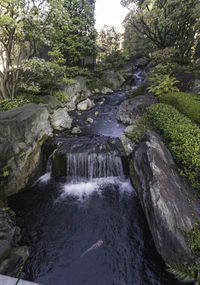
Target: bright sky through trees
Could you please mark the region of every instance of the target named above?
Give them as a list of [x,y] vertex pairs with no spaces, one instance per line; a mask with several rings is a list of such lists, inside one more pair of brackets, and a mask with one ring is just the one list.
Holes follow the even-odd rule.
[[96,0],[96,27],[98,31],[103,28],[104,25],[108,25],[117,27],[121,32],[122,30],[121,24],[125,17],[128,12],[129,11],[120,5],[120,0]]

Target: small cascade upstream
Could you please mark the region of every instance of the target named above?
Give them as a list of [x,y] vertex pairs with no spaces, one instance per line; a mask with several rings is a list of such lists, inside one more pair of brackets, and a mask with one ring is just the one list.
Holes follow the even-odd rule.
[[[97,107],[80,115],[77,115],[77,121],[85,132],[83,136],[68,138],[57,136],[55,140],[58,147],[48,159],[46,173],[42,176],[29,188],[11,198],[10,205],[17,214],[23,237],[23,244],[30,246],[30,256],[24,269],[27,279],[45,285],[149,285],[153,284],[158,285],[180,284],[174,278],[165,271],[164,263],[156,251],[138,197],[129,180],[125,166],[127,163],[123,147],[118,137],[122,134],[125,126],[117,122],[116,116],[120,103],[126,98],[125,92],[121,91],[110,95],[98,95]],[[91,251],[83,256],[84,252],[99,240],[103,241],[102,246]],[[94,124],[89,126],[82,122],[88,117],[94,118]],[[138,78],[139,85],[142,81],[140,73],[134,75]],[[94,117],[96,111],[100,112],[98,118]]]

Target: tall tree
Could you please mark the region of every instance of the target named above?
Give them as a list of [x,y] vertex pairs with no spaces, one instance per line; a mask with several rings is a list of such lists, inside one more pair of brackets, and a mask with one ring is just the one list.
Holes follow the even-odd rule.
[[52,41],[52,45],[58,48],[63,54],[66,60],[67,66],[78,66],[82,65],[83,59],[87,56],[96,54],[96,38],[97,34],[94,26],[95,22],[94,15],[95,4],[95,0],[63,0],[64,9],[68,12],[69,17],[69,21],[64,25],[60,26],[55,22],[54,24],[58,33],[56,33]]
[[40,45],[47,42],[47,36],[53,28],[50,21],[56,17],[62,19],[63,19],[62,10],[62,2],[58,1],[50,1],[40,0],[36,1],[32,0],[1,0],[0,5],[0,61],[1,65],[0,76],[0,85],[1,95],[4,99],[8,98],[12,98],[15,96],[21,68],[23,60],[28,60],[36,53]]
[[130,10],[127,20],[126,20],[132,28],[140,34],[143,35],[151,41],[157,49],[163,49],[171,47],[174,47],[177,52],[179,62],[182,63],[185,57],[189,56],[191,49],[195,44],[195,36],[199,33],[200,25],[200,5],[199,0],[146,0],[142,1],[132,0],[122,0],[122,4],[128,7]]

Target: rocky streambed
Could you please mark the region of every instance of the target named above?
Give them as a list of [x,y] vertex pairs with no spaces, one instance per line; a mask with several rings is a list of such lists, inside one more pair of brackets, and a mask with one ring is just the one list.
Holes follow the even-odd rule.
[[[156,102],[155,96],[145,94],[127,101],[125,91],[118,91],[111,94],[99,94],[78,103],[74,101],[67,107],[52,99],[47,111],[46,107],[34,105],[25,106],[0,116],[1,147],[8,165],[2,159],[3,171],[1,182],[1,199],[19,190],[29,183],[25,190],[10,199],[10,206],[16,211],[23,238],[21,243],[30,246],[30,256],[23,269],[26,273],[26,278],[45,284],[92,284],[178,284],[180,283],[167,273],[159,252],[165,262],[189,261],[190,250],[177,227],[186,227],[189,231],[192,227],[194,211],[198,210],[198,203],[189,204],[186,197],[190,191],[180,177],[172,158],[157,134],[149,132],[135,148],[124,134],[124,130],[128,125],[134,128],[134,123],[149,105]],[[27,247],[19,246],[20,232],[4,203],[2,213],[6,222],[12,226],[1,235],[1,260],[4,260],[2,273],[16,276],[15,267],[19,271],[28,255]],[[80,254],[99,239],[104,241],[102,248],[89,254],[82,259]],[[52,142],[47,144],[42,156],[41,148],[47,138],[53,135]],[[37,180],[39,172],[45,163],[47,170]],[[12,261],[14,253],[14,260],[22,259],[21,263]],[[130,185],[129,172],[134,188]],[[10,144],[5,144],[8,137]],[[9,265],[14,264],[9,272]],[[51,114],[51,125],[48,119]],[[67,130],[60,134],[59,130]],[[78,110],[73,110],[75,104]],[[123,151],[122,142],[126,152]],[[117,138],[121,136],[121,141]],[[9,190],[7,194],[6,186]]]

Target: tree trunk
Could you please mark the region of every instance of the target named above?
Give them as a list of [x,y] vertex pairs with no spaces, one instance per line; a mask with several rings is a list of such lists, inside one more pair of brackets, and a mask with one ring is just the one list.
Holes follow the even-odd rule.
[[0,88],[3,99],[7,99],[10,98],[9,93],[6,86],[6,81],[3,77],[1,80]]

